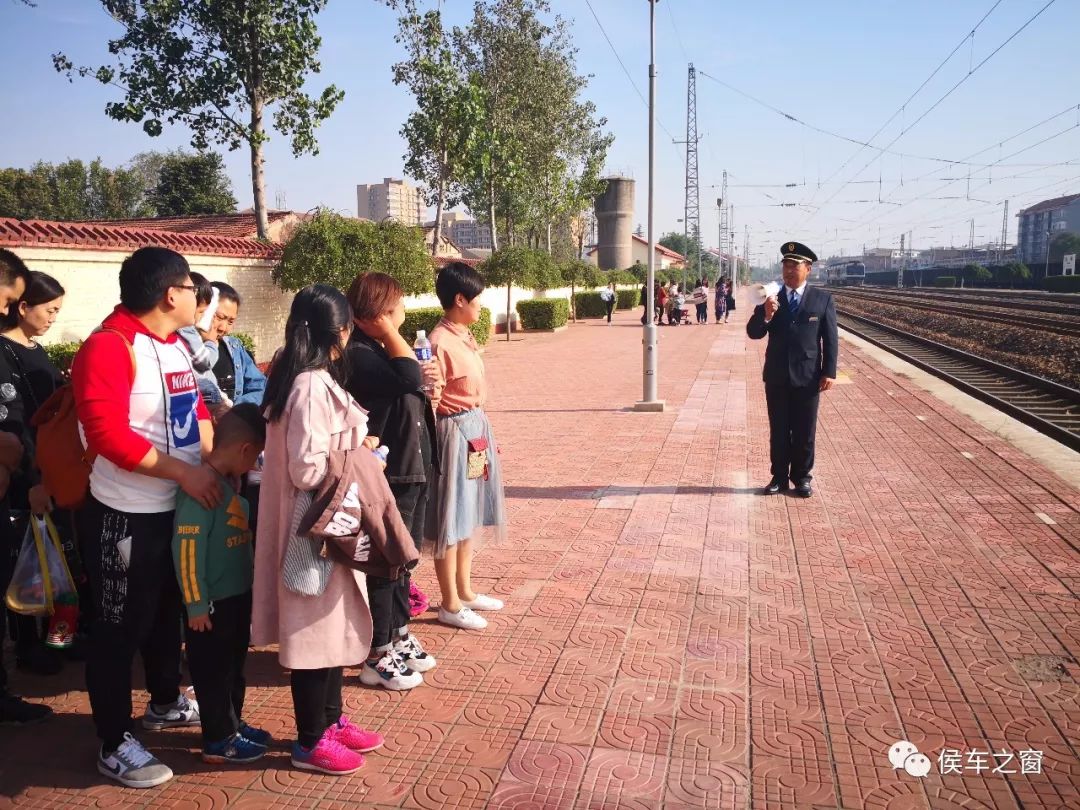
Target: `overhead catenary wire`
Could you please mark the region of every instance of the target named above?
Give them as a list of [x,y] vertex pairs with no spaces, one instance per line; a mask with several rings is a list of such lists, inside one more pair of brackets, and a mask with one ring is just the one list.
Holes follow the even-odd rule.
[[[900,106],[877,130],[867,141],[867,144],[871,144],[885,128],[899,116],[903,114],[907,107],[963,46],[965,42],[970,40],[973,46],[975,33],[1004,0],[997,0],[994,4],[972,28],[969,32],[935,68],[929,75]],[[867,146],[860,146],[840,167],[819,184],[819,187],[826,185],[848,165]]]
[[[627,78],[644,105],[648,108],[648,101],[638,86],[608,34],[599,16],[596,12],[592,4],[591,0],[584,0],[598,26],[604,38]],[[676,138],[657,116],[656,123],[673,142]]]
[[[1016,30],[982,60],[972,68],[958,81],[910,124],[906,125],[884,149],[889,149],[906,134],[916,126],[986,64],[997,54],[1058,0],[1049,0],[1043,6],[1030,17]],[[852,179],[857,177],[876,160],[880,158],[880,155],[872,158],[853,175]],[[823,203],[821,207],[827,206],[848,183],[844,183]],[[809,222],[816,214],[816,209],[803,223]]]

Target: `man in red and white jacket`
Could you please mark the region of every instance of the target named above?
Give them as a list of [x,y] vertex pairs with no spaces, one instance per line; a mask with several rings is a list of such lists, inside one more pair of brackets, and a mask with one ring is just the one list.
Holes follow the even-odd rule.
[[169,780],[173,772],[132,737],[132,665],[136,651],[141,652],[151,701],[142,718],[143,728],[156,729],[199,724],[198,705],[180,691],[182,605],[173,566],[171,547],[176,496],[179,488],[211,509],[222,498],[216,474],[202,463],[202,453],[212,445],[210,416],[200,396],[187,349],[174,332],[195,322],[196,296],[186,259],[171,250],[153,247],[138,250],[124,261],[119,277],[121,303],[83,345],[72,364],[72,381],[81,435],[89,451],[97,454],[90,477],[90,497],[79,518],[85,562],[95,609],[86,665],[87,686],[95,723],[102,745],[97,764],[99,772],[129,787],[151,787]]

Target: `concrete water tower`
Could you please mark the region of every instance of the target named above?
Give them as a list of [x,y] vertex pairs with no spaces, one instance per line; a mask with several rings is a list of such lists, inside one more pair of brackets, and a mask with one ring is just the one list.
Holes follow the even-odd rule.
[[595,211],[597,222],[597,252],[598,266],[603,270],[624,270],[633,265],[633,225],[635,182],[632,178],[620,177],[606,177],[606,191],[595,198]]

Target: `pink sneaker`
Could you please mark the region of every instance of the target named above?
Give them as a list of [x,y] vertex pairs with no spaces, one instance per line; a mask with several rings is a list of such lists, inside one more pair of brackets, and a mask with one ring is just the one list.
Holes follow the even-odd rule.
[[355,725],[346,717],[342,715],[337,723],[329,727],[323,739],[332,739],[354,752],[365,753],[378,749],[384,744],[384,737],[376,732],[367,731]]
[[328,731],[313,748],[306,751],[298,742],[294,742],[291,759],[292,765],[299,769],[337,776],[350,774],[358,770],[365,763],[362,755],[347,748],[335,739]]
[[417,586],[414,582],[410,582],[409,604],[410,606],[410,616],[415,617],[425,612],[429,606],[429,602],[428,598]]

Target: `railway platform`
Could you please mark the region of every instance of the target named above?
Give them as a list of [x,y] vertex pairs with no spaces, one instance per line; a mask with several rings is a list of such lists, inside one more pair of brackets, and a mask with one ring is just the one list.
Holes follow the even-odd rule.
[[[222,770],[200,762],[196,729],[148,733],[143,740],[175,770],[178,778],[157,790],[137,791],[107,785],[94,768],[95,742],[78,665],[51,679],[12,673],[13,690],[51,703],[57,714],[47,725],[0,731],[0,805],[17,807],[336,808],[794,808],[981,810],[1080,807],[1080,478],[1077,455],[859,343],[841,340],[840,384],[822,397],[813,499],[758,495],[768,478],[768,427],[760,373],[765,345],[745,338],[746,303],[730,324],[661,327],[660,394],[669,408],[654,415],[631,410],[641,391],[639,314],[618,312],[614,325],[586,320],[561,333],[494,339],[484,355],[493,392],[489,411],[502,447],[510,520],[509,542],[483,551],[474,565],[480,587],[505,599],[506,607],[481,634],[443,628],[424,613],[413,628],[440,662],[423,686],[407,693],[374,692],[347,674],[347,709],[355,722],[383,731],[388,741],[353,778],[334,779],[293,771],[284,746],[255,764]],[[289,687],[272,650],[250,655],[247,720],[286,740],[293,732]],[[424,560],[417,579],[437,602],[431,564]]]

